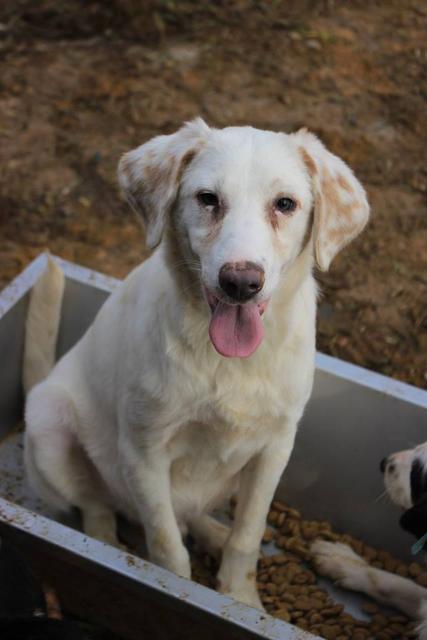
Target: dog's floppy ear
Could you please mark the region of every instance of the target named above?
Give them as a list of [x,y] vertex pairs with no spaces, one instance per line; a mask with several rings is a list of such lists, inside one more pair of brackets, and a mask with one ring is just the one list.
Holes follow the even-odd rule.
[[202,119],[198,118],[186,124],[174,134],[158,136],[125,154],[120,161],[118,171],[119,183],[129,203],[142,218],[146,229],[146,243],[151,248],[157,246],[161,239],[166,217],[166,213],[175,200],[183,172],[194,157],[203,139],[209,133],[209,128]]
[[403,529],[413,534],[418,539],[422,536],[427,533],[427,494],[424,494],[417,502],[416,504],[403,513],[400,519],[400,524]]
[[327,150],[317,137],[304,128],[293,135],[312,181],[314,202],[314,216],[313,231],[315,259],[320,269],[326,271],[337,253],[360,233],[368,221],[369,213],[369,207],[364,189],[351,170],[342,160]]

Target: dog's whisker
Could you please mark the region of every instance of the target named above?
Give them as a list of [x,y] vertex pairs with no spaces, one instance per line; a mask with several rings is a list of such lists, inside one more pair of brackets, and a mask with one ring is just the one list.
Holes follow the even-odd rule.
[[190,268],[195,268],[200,270],[201,272],[201,268],[199,263],[200,262],[183,259],[184,260],[177,261],[169,265],[173,268],[175,267],[186,266]]
[[385,499],[383,498],[388,498],[388,494],[386,489],[380,493],[373,501],[375,504],[380,502]]

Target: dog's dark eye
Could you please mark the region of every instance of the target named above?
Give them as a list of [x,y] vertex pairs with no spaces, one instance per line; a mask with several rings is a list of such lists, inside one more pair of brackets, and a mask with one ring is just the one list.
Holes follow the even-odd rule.
[[283,197],[276,200],[275,204],[275,208],[280,211],[280,212],[285,213],[293,212],[296,208],[296,202],[290,198],[286,197]]
[[205,207],[218,208],[219,202],[217,195],[215,193],[207,191],[202,191],[197,194],[197,198],[200,203]]

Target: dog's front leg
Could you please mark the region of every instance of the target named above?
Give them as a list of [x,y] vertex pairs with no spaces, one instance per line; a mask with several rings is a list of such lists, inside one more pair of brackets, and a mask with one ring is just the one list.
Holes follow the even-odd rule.
[[265,528],[268,510],[280,477],[287,464],[293,446],[296,429],[296,424],[282,436],[279,441],[275,439],[247,464],[241,473],[240,486],[234,521],[230,535],[224,549],[218,579],[220,591],[252,606],[263,609],[256,587],[256,571],[260,545]]
[[151,561],[184,577],[191,578],[191,569],[188,551],[184,546],[172,504],[170,478],[170,461],[162,450],[149,448],[141,451],[129,445],[122,447],[123,461],[126,469],[125,473],[127,482],[144,527],[149,557]]

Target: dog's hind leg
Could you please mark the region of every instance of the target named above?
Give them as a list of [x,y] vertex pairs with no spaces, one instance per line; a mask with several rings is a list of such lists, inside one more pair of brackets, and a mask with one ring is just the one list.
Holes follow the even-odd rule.
[[70,395],[63,387],[46,381],[35,388],[29,395],[26,409],[25,462],[27,473],[31,484],[38,495],[55,510],[64,511],[74,506],[81,510],[84,530],[88,535],[117,546],[116,523],[114,513],[108,505],[108,498],[97,471],[77,439],[76,414],[73,401]]
[[226,542],[230,534],[230,528],[209,515],[204,514],[190,521],[189,526],[189,531],[196,542],[202,549],[214,557],[219,559]]

